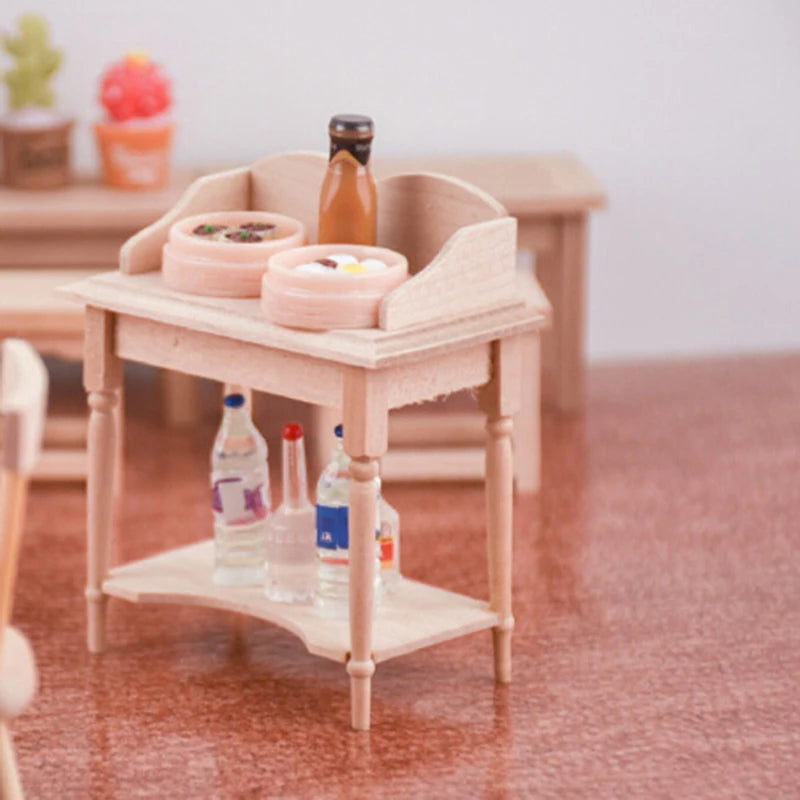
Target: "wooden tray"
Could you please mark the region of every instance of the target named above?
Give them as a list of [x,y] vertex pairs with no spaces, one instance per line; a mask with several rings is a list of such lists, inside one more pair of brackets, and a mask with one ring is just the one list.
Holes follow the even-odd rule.
[[[385,296],[380,305],[378,327],[388,331],[414,326],[430,326],[524,303],[515,291],[516,220],[508,215],[502,205],[478,188],[447,176],[420,173],[394,176],[377,181],[378,217],[377,244],[403,254],[408,260],[410,278]],[[327,165],[327,157],[314,153],[288,153],[265,158],[251,166],[210,175],[195,181],[166,215],[128,240],[121,250],[120,270],[132,274],[161,269],[163,247],[172,224],[188,216],[217,211],[249,209],[282,213],[302,221],[312,244],[316,238],[319,190]]]

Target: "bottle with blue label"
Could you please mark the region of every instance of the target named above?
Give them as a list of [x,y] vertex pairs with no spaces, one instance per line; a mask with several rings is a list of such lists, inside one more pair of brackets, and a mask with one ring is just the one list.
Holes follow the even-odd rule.
[[[317,567],[317,578],[314,603],[320,614],[328,618],[347,619],[349,611],[349,556],[348,511],[350,483],[349,467],[350,458],[343,448],[342,425],[335,427],[336,443],[330,459],[318,480],[316,495]],[[378,601],[381,589],[379,552],[376,540],[375,577],[375,587],[374,598]],[[379,510],[380,506],[380,480],[376,478],[377,487],[376,510],[376,538],[380,530]]]

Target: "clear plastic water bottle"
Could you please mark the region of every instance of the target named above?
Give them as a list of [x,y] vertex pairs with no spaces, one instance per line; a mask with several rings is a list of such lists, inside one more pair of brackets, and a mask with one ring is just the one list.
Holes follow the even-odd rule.
[[267,538],[265,594],[271,599],[279,602],[302,603],[311,601],[316,570],[315,525],[315,510],[308,498],[306,467],[303,432],[302,427],[296,423],[289,423],[283,428],[282,443],[282,472],[283,502],[268,520]]
[[224,410],[222,422],[215,439],[211,457],[211,479],[215,550],[214,583],[227,586],[243,586],[263,583],[266,552],[267,519],[270,509],[270,494],[267,444],[255,427],[245,406],[244,395],[231,393],[224,398]]
[[[343,448],[342,425],[335,427],[336,443],[330,459],[319,478],[316,493],[316,541],[318,561],[314,604],[321,615],[329,618],[346,619],[349,612],[349,551],[348,514],[350,479],[349,470],[350,458]],[[374,599],[378,602],[380,591],[380,567],[376,542]],[[379,529],[378,511],[380,499],[379,493],[376,504],[376,536]]]

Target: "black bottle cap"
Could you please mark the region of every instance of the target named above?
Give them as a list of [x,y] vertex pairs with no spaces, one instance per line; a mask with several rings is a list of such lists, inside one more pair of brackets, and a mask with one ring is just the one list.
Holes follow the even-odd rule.
[[332,117],[329,123],[329,132],[333,135],[340,135],[359,138],[371,138],[374,134],[374,124],[372,119],[368,116],[356,114],[337,114]]

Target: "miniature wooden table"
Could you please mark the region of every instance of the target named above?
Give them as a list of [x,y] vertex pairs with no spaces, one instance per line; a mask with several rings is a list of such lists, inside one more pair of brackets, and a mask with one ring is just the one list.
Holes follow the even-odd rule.
[[419,157],[401,159],[376,160],[374,170],[377,176],[393,175],[402,172],[430,171],[454,176],[478,186],[500,201],[511,215],[517,218],[519,248],[534,253],[537,278],[553,307],[553,326],[542,336],[542,402],[563,411],[577,411],[583,406],[586,273],[589,213],[606,205],[606,194],[600,183],[576,157],[566,154],[543,154],[528,156]]
[[[81,176],[68,186],[52,190],[23,190],[0,187],[0,337],[20,336],[34,343],[39,353],[77,360],[82,358],[83,326],[82,309],[57,296],[54,287],[76,280],[76,274],[103,271],[117,266],[121,245],[135,233],[167,212],[199,172],[191,170],[175,170],[167,188],[153,191],[122,191],[104,186],[95,178]],[[46,447],[34,474],[35,478],[82,479],[85,475],[84,431],[72,419],[58,418],[48,428],[48,446],[55,438],[56,448]],[[194,394],[187,393],[185,377],[168,373],[163,376],[166,419],[179,421],[190,409]]]
[[[114,271],[68,286],[68,293],[87,304],[85,381],[90,409],[88,503],[88,645],[93,653],[104,649],[106,604],[110,596],[137,602],[185,603],[234,610],[269,621],[298,635],[311,653],[344,663],[350,677],[352,727],[369,728],[371,678],[378,662],[481,629],[493,630],[496,680],[510,681],[512,497],[511,417],[519,406],[519,351],[529,337],[537,339],[550,307],[541,292],[538,301],[429,327],[389,331],[374,329],[311,333],[280,328],[263,320],[257,301],[185,296],[165,289],[160,271],[131,275]],[[108,558],[112,521],[112,475],[118,441],[111,416],[119,398],[122,363],[126,359],[281,395],[318,405],[342,398],[345,449],[352,458],[350,504],[350,621],[322,620],[311,606],[277,604],[267,599],[260,588],[226,588],[212,584],[213,544],[209,540],[109,570]],[[480,405],[486,415],[486,499],[490,599],[488,603],[404,579],[373,614],[374,523],[375,483],[380,458],[387,449],[388,409],[470,387],[479,387]]]

